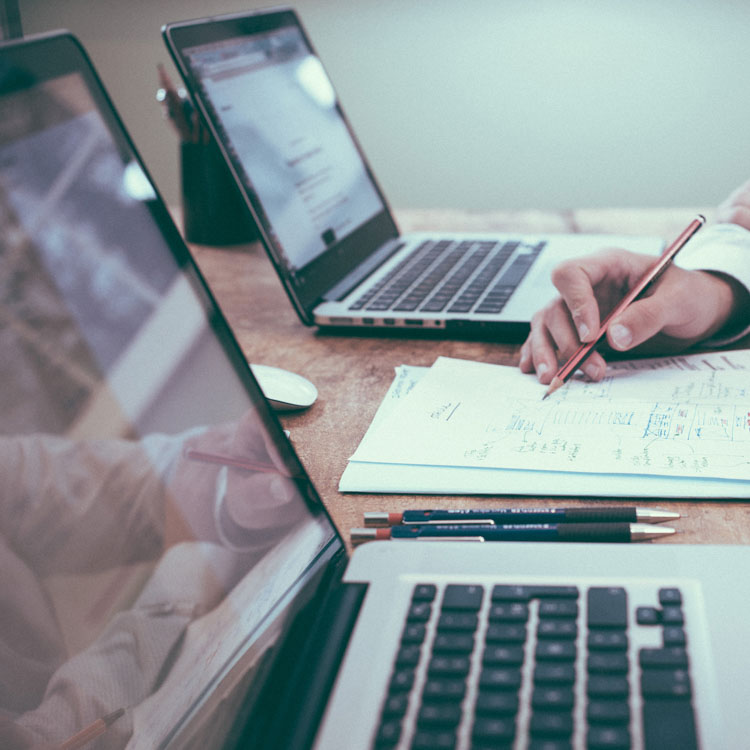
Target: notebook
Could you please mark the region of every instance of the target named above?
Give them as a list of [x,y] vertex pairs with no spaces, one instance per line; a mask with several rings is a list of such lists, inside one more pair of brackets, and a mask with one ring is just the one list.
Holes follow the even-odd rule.
[[0,621],[0,745],[5,748],[62,743],[85,731],[92,748],[228,748],[541,747],[740,747],[746,739],[744,713],[750,688],[750,651],[747,647],[748,600],[748,550],[742,546],[418,543],[377,541],[348,552],[183,243],[83,49],[69,33],[56,33],[0,45],[0,293],[2,369],[0,535],[3,611]]
[[338,327],[359,326],[492,334],[512,338],[526,335],[532,314],[557,294],[550,280],[551,269],[564,259],[617,245],[641,252],[658,253],[663,244],[657,238],[580,235],[464,234],[400,233],[386,199],[342,109],[332,85],[295,11],[285,7],[165,25],[162,34],[186,85],[226,159],[260,231],[262,241],[300,318],[307,324]]

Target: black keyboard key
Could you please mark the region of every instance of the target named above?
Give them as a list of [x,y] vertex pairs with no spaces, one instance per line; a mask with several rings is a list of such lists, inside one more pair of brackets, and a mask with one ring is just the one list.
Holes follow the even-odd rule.
[[641,672],[641,691],[644,698],[650,697],[673,698],[688,698],[691,694],[690,678],[687,670],[679,669],[674,670],[666,669],[648,669]]
[[498,603],[491,606],[488,615],[490,622],[525,622],[528,620],[529,610],[527,605],[522,603]]
[[467,585],[449,585],[445,587],[442,604],[442,610],[454,610],[477,611],[480,609],[483,597],[484,590],[481,586]]
[[[594,726],[589,728],[587,735],[587,746],[588,750],[628,750],[631,746],[631,740],[628,728],[624,726],[610,727],[604,727]],[[678,747],[680,746],[667,744],[663,747]]]
[[455,747],[456,741],[455,731],[449,730],[418,730],[415,734],[412,743],[413,750],[451,750]]
[[430,602],[434,600],[436,594],[437,588],[434,584],[420,584],[415,586],[412,597],[413,602],[417,601]]
[[447,701],[458,702],[462,701],[465,694],[466,688],[464,680],[458,679],[432,678],[428,678],[423,689],[423,699],[426,701]]
[[659,602],[662,606],[673,605],[681,606],[682,602],[682,596],[680,590],[677,588],[660,588],[658,594]]
[[395,669],[391,678],[390,689],[390,693],[402,692],[411,690],[414,682],[414,672],[412,669],[405,668],[403,669]]
[[451,306],[448,310],[448,312],[465,313],[470,311],[475,301],[458,301]]
[[587,719],[590,724],[605,724],[609,725],[628,724],[630,720],[630,709],[627,700],[605,699],[593,699],[588,702],[586,711]]
[[693,709],[689,701],[685,700],[647,700],[643,707],[643,730],[645,750],[659,750],[663,748],[678,748],[682,750],[697,750],[698,746]]
[[625,589],[620,587],[591,587],[587,595],[587,623],[590,628],[609,627],[622,629],[627,627],[627,595]]
[[627,677],[619,675],[612,675],[597,674],[588,676],[587,687],[587,693],[589,697],[600,698],[624,698],[628,696],[629,692],[629,683]]
[[415,602],[410,605],[407,615],[407,620],[410,622],[426,622],[430,618],[432,609],[430,603],[426,602]]
[[544,600],[540,602],[539,609],[539,618],[576,618],[578,614],[578,605],[576,600],[561,599],[563,600]]
[[578,632],[577,622],[574,620],[547,619],[540,622],[537,629],[537,638],[544,639],[576,639]]
[[681,607],[669,605],[662,608],[661,615],[661,623],[665,625],[684,625],[684,615]]
[[483,652],[482,663],[489,666],[501,666],[522,665],[524,658],[524,651],[522,646],[518,645],[498,645],[488,644]]
[[647,606],[641,606],[636,609],[636,622],[640,625],[657,625],[661,623],[661,611],[655,607]]
[[491,598],[493,602],[498,601],[524,602],[528,601],[531,595],[531,587],[518,585],[495,585],[492,591]]
[[461,721],[462,713],[460,704],[441,702],[422,704],[417,717],[417,721],[420,728],[426,728],[440,726],[456,728]]
[[439,631],[455,631],[474,632],[478,624],[478,618],[475,613],[457,612],[443,612],[439,617],[437,627]]
[[663,644],[665,647],[676,646],[685,646],[687,642],[687,639],[685,631],[681,626],[665,626],[662,631]]
[[521,673],[520,669],[514,668],[505,668],[485,667],[480,674],[479,683],[480,689],[518,690],[521,683]]
[[552,710],[567,709],[572,709],[574,704],[574,693],[572,688],[566,687],[535,686],[532,693],[532,707],[535,709]]
[[518,693],[510,691],[483,691],[478,693],[475,706],[475,710],[477,714],[487,714],[495,716],[515,716],[519,707]]
[[569,737],[572,733],[573,729],[573,718],[570,712],[545,711],[534,711],[531,717],[530,724],[530,731],[533,736]]
[[407,623],[402,634],[401,644],[421,644],[424,640],[426,632],[426,627],[423,623],[417,622],[412,623]]
[[522,255],[517,256],[509,268],[503,274],[498,282],[498,286],[506,286],[514,289],[524,277],[536,258],[537,253],[527,253]]
[[688,659],[686,649],[679,647],[670,647],[666,648],[644,648],[639,651],[639,662],[642,668],[656,668],[663,667],[676,669],[677,668],[687,668],[688,664]]
[[474,642],[474,638],[473,634],[458,632],[438,632],[433,642],[433,653],[439,654],[448,653],[460,653],[467,654],[473,652]]
[[525,643],[527,637],[526,626],[521,624],[489,623],[484,639],[488,643],[500,642],[505,643]]
[[384,704],[382,712],[383,716],[392,718],[401,717],[405,714],[408,707],[409,698],[408,694],[402,693],[389,695]]
[[628,638],[625,631],[605,631],[596,631],[588,633],[587,644],[589,651],[623,651],[627,650],[628,644]]
[[494,743],[505,742],[509,742],[514,739],[516,728],[514,719],[504,717],[492,718],[479,716],[475,719],[472,731],[472,738],[476,741],[490,741]]
[[470,659],[465,656],[433,656],[429,664],[428,673],[429,677],[462,677],[467,675],[470,669]]
[[575,665],[568,663],[549,663],[543,662],[535,665],[533,676],[534,684],[550,684],[561,685],[566,684],[570,685],[574,684],[576,676]]
[[421,653],[421,648],[417,645],[405,645],[400,648],[397,654],[395,663],[399,667],[415,667],[419,661]]
[[579,589],[575,586],[532,585],[527,587],[529,591],[529,595],[534,598],[547,599],[557,599],[561,598],[568,599],[578,598],[579,594]]
[[528,746],[528,750],[572,750],[572,746],[569,739],[556,737],[558,738],[532,738],[530,743]]
[[402,726],[400,720],[393,720],[383,721],[377,732],[375,743],[377,748],[389,748],[397,745],[400,738]]
[[574,641],[538,641],[536,648],[536,657],[537,661],[574,661],[577,653],[576,644]]
[[626,674],[629,669],[629,662],[626,654],[621,652],[595,652],[589,654],[587,662],[587,669],[589,673],[604,674]]

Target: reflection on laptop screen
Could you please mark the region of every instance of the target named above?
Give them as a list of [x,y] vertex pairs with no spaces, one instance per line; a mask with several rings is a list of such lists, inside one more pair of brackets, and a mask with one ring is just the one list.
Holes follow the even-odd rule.
[[313,55],[298,27],[283,27],[265,34],[191,47],[185,51],[193,73],[207,94],[237,160],[243,167],[242,179],[257,193],[286,265],[291,271],[304,267],[338,241],[385,209],[338,109],[334,90],[318,58]]
[[333,533],[301,468],[239,361],[240,354],[219,321],[210,316],[159,225],[163,207],[110,115],[101,113],[83,75],[69,71],[40,82],[28,70],[10,68],[0,52],[0,466],[0,587],[0,747],[57,745],[105,715],[113,722],[96,747],[219,746],[263,652],[278,634],[274,619],[311,567],[329,551]]

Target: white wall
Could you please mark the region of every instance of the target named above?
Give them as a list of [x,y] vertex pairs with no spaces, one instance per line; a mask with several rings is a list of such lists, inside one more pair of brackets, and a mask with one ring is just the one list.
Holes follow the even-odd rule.
[[[296,4],[383,188],[393,207],[538,208],[701,205],[714,204],[750,175],[750,2],[744,0],[410,0],[297,0]],[[79,36],[90,53],[160,189],[170,201],[178,200],[177,144],[154,99],[157,62],[169,59],[159,34],[162,23],[269,4],[249,0],[19,0],[25,33],[66,26]]]

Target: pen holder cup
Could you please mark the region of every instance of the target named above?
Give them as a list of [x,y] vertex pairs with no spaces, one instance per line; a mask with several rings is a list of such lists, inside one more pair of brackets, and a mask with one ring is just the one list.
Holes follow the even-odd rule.
[[249,210],[245,205],[233,177],[216,144],[211,141],[207,143],[181,142],[180,153],[181,183],[184,236],[187,241],[198,244],[219,246],[252,242],[259,239],[257,228]]

